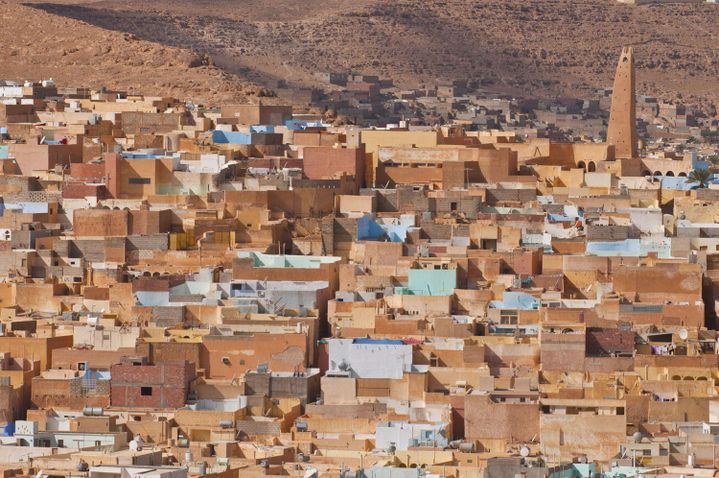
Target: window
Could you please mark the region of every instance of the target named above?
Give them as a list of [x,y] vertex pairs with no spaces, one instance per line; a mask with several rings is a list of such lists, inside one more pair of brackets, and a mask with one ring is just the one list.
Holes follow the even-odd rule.
[[98,448],[101,446],[101,441],[97,440],[95,442],[95,447]]
[[60,439],[58,439],[57,443],[59,448],[64,448],[64,440]]
[[150,178],[136,177],[130,177],[132,178],[128,178],[128,184],[140,185],[145,184],[151,184],[151,180]]
[[514,310],[502,310],[500,314],[500,324],[507,325],[518,325],[518,311]]
[[141,392],[141,396],[152,396],[152,387],[141,387],[140,392]]

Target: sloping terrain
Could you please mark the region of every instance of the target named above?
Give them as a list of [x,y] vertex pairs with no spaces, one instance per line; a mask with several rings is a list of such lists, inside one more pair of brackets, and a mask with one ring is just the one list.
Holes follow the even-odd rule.
[[195,98],[205,102],[230,101],[245,101],[259,91],[257,87],[212,65],[207,57],[191,50],[174,47],[144,40],[132,34],[91,25],[72,18],[59,16],[13,2],[0,2],[0,40],[3,56],[0,66],[0,79],[35,80],[52,78],[64,86],[81,86],[119,88],[150,94],[169,94],[184,98]]
[[[535,0],[521,1],[493,0],[340,0],[329,2],[317,0],[168,0],[65,1],[24,3],[22,11],[33,10],[68,44],[78,24],[84,35],[76,42],[81,51],[102,48],[109,38],[123,42],[125,32],[135,36],[142,47],[109,52],[119,63],[108,71],[97,71],[92,78],[109,77],[132,84],[141,77],[134,69],[159,68],[155,82],[174,85],[175,78],[189,84],[184,71],[172,71],[178,49],[191,57],[193,51],[208,55],[216,67],[226,74],[221,81],[254,82],[273,88],[281,78],[296,88],[315,84],[314,71],[349,71],[376,74],[393,79],[400,86],[411,87],[455,79],[479,79],[491,89],[531,96],[583,95],[593,88],[610,86],[616,60],[622,45],[635,45],[639,92],[666,98],[684,97],[689,103],[717,100],[716,80],[719,76],[719,4],[672,4],[635,7],[620,4],[613,0]],[[16,42],[3,31],[0,41],[33,58],[35,67],[55,51],[26,43],[34,34],[24,31],[24,39]],[[38,43],[56,43],[45,34]],[[221,74],[213,68],[202,76]],[[78,60],[68,53],[69,66]],[[30,18],[25,28],[33,30]]]

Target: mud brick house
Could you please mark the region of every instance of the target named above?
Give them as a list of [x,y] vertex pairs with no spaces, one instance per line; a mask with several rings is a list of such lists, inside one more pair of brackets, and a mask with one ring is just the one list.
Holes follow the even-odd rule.
[[94,370],[77,371],[73,370],[58,370],[54,369],[42,373],[40,376],[33,378],[32,385],[32,405],[37,408],[62,408],[74,410],[80,410],[84,407],[108,407],[110,403],[110,382],[108,373]]
[[340,177],[343,173],[354,177],[357,190],[364,185],[364,160],[365,154],[363,146],[358,148],[344,148],[323,146],[303,147],[303,171],[305,176],[309,179],[331,179]]
[[185,405],[190,385],[196,379],[195,364],[186,361],[168,362],[157,364],[148,364],[144,358],[124,358],[122,362],[111,367],[111,404],[115,407],[170,408],[179,408]]
[[13,144],[10,150],[14,157],[17,165],[19,174],[31,176],[33,171],[46,171],[55,169],[57,165],[64,168],[69,168],[72,163],[78,163],[82,162],[82,142],[75,144]]

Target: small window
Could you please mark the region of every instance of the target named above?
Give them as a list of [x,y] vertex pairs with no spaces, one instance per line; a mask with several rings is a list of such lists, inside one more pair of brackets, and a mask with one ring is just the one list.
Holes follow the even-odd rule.
[[98,448],[101,446],[101,441],[97,440],[95,442],[95,447]]
[[152,387],[141,387],[141,396],[152,396]]
[[150,178],[136,177],[130,177],[132,178],[128,178],[128,184],[142,185],[143,184],[151,184],[151,180]]
[[57,443],[59,448],[64,448],[64,440],[60,439],[58,439]]

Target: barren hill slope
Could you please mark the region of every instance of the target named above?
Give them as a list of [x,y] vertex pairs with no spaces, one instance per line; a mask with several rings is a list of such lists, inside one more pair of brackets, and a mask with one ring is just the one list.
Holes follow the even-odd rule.
[[[535,96],[583,94],[592,88],[609,86],[621,45],[635,45],[640,92],[673,99],[680,94],[692,102],[719,97],[715,84],[719,74],[719,4],[672,4],[637,7],[622,5],[613,0],[351,0],[322,1],[318,0],[157,0],[150,2],[139,0],[59,1],[27,4],[47,19],[74,25],[78,20],[93,25],[92,34],[104,37],[128,32],[165,50],[165,55],[151,54],[156,61],[173,57],[176,48],[209,54],[216,66],[228,74],[225,81],[254,81],[273,88],[278,79],[288,80],[292,86],[312,86],[314,71],[351,71],[377,74],[394,79],[397,84],[409,87],[455,79],[480,79],[495,89]],[[172,68],[162,67],[160,82],[171,83]],[[90,29],[85,40],[92,43]],[[72,32],[63,33],[67,42]],[[32,48],[24,44],[24,51],[31,52]],[[113,76],[124,68],[119,65]]]
[[33,80],[53,78],[62,85],[119,88],[151,94],[173,94],[181,98],[193,98],[214,103],[221,100],[244,101],[259,90],[256,86],[209,64],[208,58],[193,51],[142,40],[135,35],[94,26],[72,18],[59,16],[17,3],[0,1],[0,43],[3,47],[3,57],[0,63],[0,79]]

